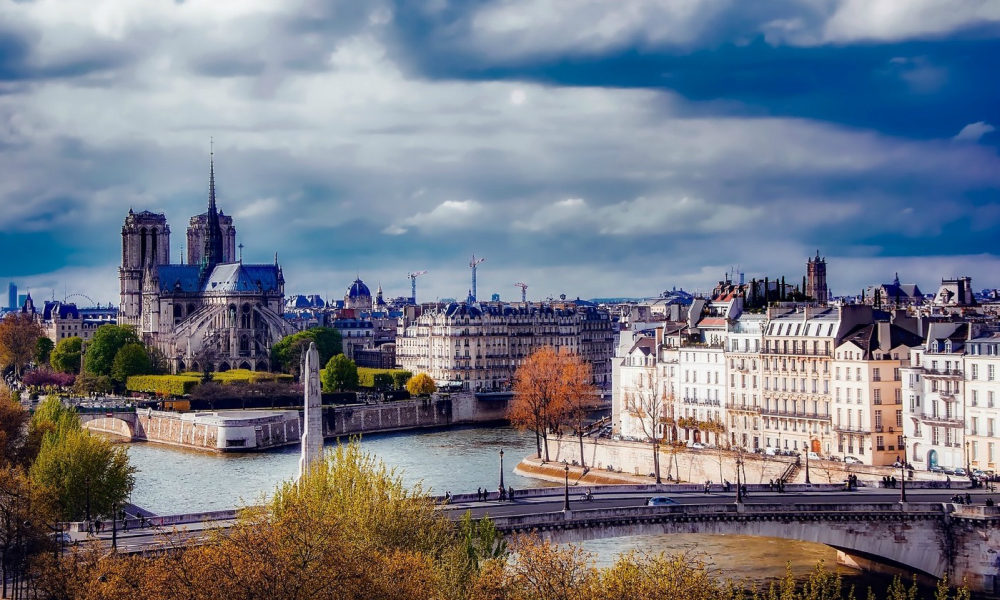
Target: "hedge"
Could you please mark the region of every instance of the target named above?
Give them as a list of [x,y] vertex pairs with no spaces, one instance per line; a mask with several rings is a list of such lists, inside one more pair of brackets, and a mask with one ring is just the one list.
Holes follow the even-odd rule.
[[238,369],[229,371],[212,373],[212,380],[222,384],[239,383],[255,383],[267,381],[285,382],[289,383],[293,381],[292,375],[286,374],[273,373],[265,371],[252,371],[244,369]]
[[408,371],[396,369],[378,369],[359,367],[358,370],[359,382],[359,386],[365,388],[375,388],[375,375],[386,375],[390,377],[395,388],[403,388],[411,376],[412,378],[412,373]]
[[187,394],[202,381],[196,377],[176,375],[140,375],[127,377],[126,390],[134,392],[154,393],[158,395],[182,396]]

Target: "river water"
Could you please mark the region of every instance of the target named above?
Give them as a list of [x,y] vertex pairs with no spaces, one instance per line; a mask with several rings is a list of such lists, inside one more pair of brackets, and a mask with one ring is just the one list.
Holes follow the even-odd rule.
[[[296,476],[300,451],[297,446],[256,454],[215,454],[156,444],[138,443],[129,445],[130,459],[138,471],[132,502],[159,515],[227,509],[260,502],[281,482]],[[553,485],[513,474],[513,470],[520,459],[534,452],[534,437],[507,427],[489,428],[470,428],[367,435],[362,438],[362,448],[398,470],[408,486],[419,482],[436,494],[474,491],[479,486],[495,489],[498,483],[499,449],[504,449],[504,483],[520,489]],[[609,566],[619,554],[628,551],[686,553],[699,557],[722,576],[763,582],[783,577],[788,567],[797,578],[803,578],[822,560],[828,568],[843,573],[851,584],[883,586],[885,581],[860,575],[857,571],[836,565],[836,551],[823,545],[768,538],[675,534],[592,540],[581,544],[599,566]]]

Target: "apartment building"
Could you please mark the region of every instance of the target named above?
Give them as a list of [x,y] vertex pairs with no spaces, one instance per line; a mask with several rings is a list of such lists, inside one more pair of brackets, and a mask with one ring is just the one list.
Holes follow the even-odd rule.
[[924,345],[912,350],[910,366],[901,368],[904,407],[904,429],[907,460],[919,469],[948,468],[965,468],[963,436],[965,426],[964,405],[964,376],[965,346],[970,324],[962,322],[938,322],[930,324]]
[[497,390],[508,389],[519,366],[536,350],[544,346],[550,346],[579,355],[591,365],[595,385],[608,388],[611,383],[611,361],[614,351],[614,324],[607,312],[590,305],[566,303],[558,307],[547,304],[514,305],[498,303],[469,303],[463,302],[429,307],[420,316],[400,322],[396,345],[396,360],[399,367],[410,371],[427,373],[439,383],[457,385],[470,390]]
[[763,333],[766,323],[766,315],[760,314],[743,313],[732,322],[726,341],[726,358],[728,362],[727,423],[730,444],[740,446],[747,449],[757,449],[764,446],[762,436],[763,430],[760,416],[761,398],[761,356]]
[[903,444],[903,424],[904,416],[901,379],[901,368],[909,364],[911,348],[919,347],[923,341],[921,337],[899,326],[883,321],[858,326],[846,334],[836,349],[833,361],[833,437],[836,445],[832,448],[825,436],[820,436],[824,454],[834,453],[856,457],[866,464],[877,465],[891,465],[901,459]]
[[1000,405],[997,398],[1000,393],[1000,330],[995,327],[977,327],[965,344],[966,353],[964,363],[965,385],[965,417],[966,431],[964,448],[966,465],[973,470],[996,470],[1000,431],[996,428],[1000,422]]

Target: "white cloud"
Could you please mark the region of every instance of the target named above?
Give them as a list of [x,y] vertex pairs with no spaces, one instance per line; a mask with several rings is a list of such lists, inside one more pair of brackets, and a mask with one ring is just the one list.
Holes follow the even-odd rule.
[[415,228],[425,231],[434,231],[466,228],[483,223],[485,208],[481,203],[473,200],[455,201],[450,200],[443,202],[427,212],[418,213],[404,219],[400,225],[391,225],[382,232],[391,235],[397,235],[408,232],[408,228]]
[[276,198],[266,198],[254,201],[245,207],[236,212],[235,216],[239,218],[253,218],[273,214],[281,205],[280,201]]
[[979,122],[971,123],[965,126],[953,139],[958,141],[969,142],[977,142],[986,134],[994,132],[996,128],[990,124],[980,121]]

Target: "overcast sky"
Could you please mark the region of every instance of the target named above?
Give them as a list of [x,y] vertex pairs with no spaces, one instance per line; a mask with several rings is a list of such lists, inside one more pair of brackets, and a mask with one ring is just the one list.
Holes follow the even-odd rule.
[[479,271],[479,296],[520,297],[514,282],[528,283],[530,297],[652,296],[673,286],[705,291],[736,265],[749,275],[801,279],[806,258],[821,250],[834,294],[856,293],[862,286],[899,277],[933,292],[942,277],[972,275],[975,289],[1000,286],[997,241],[1000,214],[1000,2],[994,0],[515,0],[500,1],[100,0],[0,1],[0,272],[42,299],[74,292],[117,304],[121,225],[129,207],[165,212],[173,232],[172,254],[178,259],[188,218],[206,205],[210,137],[214,137],[219,206],[234,217],[247,262],[270,262],[277,251],[285,272],[287,292],[342,296],[357,272],[373,290],[380,280],[388,296],[409,294],[406,272],[427,269],[419,281],[420,300],[466,295],[471,254],[487,257]]

